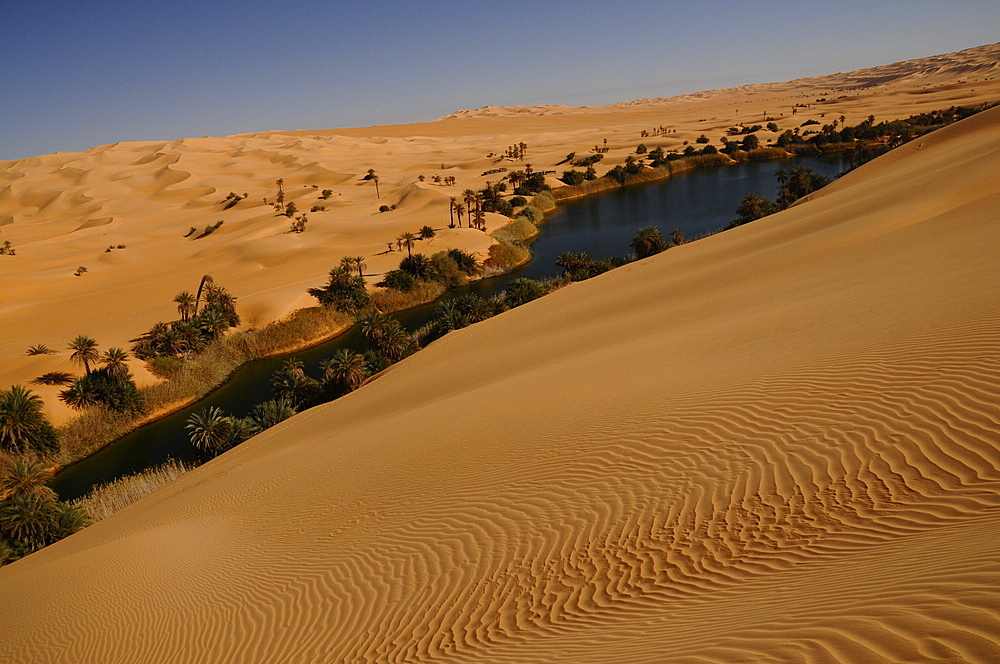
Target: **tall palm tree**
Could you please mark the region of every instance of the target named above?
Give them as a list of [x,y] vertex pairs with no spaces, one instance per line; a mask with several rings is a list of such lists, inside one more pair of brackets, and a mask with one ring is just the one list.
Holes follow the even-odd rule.
[[526,179],[526,175],[524,171],[519,170],[515,171],[508,172],[508,180],[510,183],[512,191],[517,189]]
[[368,267],[364,260],[364,256],[357,256],[353,258],[354,266],[358,271],[359,278],[363,280],[364,279],[363,270]]
[[70,357],[71,362],[84,365],[86,375],[90,373],[90,364],[98,361],[99,357],[98,344],[96,340],[85,335],[79,335],[69,343],[68,348],[73,351]]
[[454,197],[450,197],[449,208],[449,228],[455,228],[454,215],[454,206],[457,199]]
[[401,234],[400,238],[403,244],[406,248],[408,252],[408,257],[412,257],[412,248],[416,240],[416,236],[411,232],[406,232]]
[[333,355],[321,363],[325,382],[334,383],[341,387],[346,393],[357,389],[367,376],[366,367],[364,356],[345,348],[335,351]]
[[398,322],[392,321],[396,324],[389,326],[379,343],[377,345],[379,350],[392,360],[397,361],[404,358],[413,352],[414,348],[414,340]]
[[0,448],[13,452],[33,451],[44,454],[58,450],[58,442],[55,430],[45,418],[42,411],[43,403],[41,398],[20,385],[14,385],[8,391],[0,390]]
[[[210,288],[214,285],[214,281],[211,275],[206,274],[202,278],[197,293],[194,308],[191,315],[197,315],[199,306],[203,291],[206,287]],[[283,182],[283,180],[279,180],[279,182]]]
[[127,362],[129,355],[125,350],[119,347],[113,347],[104,353],[101,359],[104,364],[109,376],[121,382],[125,381],[128,377],[129,373],[129,368]]
[[461,228],[461,224],[462,214],[465,210],[463,203],[459,202],[454,202],[453,207],[457,216],[458,222],[458,227]]
[[182,321],[188,321],[190,317],[194,312],[195,304],[195,297],[189,292],[185,290],[180,293],[174,298],[174,302],[178,304],[178,311],[181,316]]
[[352,257],[342,257],[339,266],[341,270],[348,273],[353,272],[355,265],[355,259]]
[[466,205],[467,213],[470,227],[471,228],[473,207],[475,203],[476,192],[471,189],[467,189],[462,192],[463,199]]
[[17,495],[34,495],[44,498],[55,498],[55,492],[45,484],[52,478],[52,472],[43,467],[38,461],[22,457],[16,460],[10,470],[0,477],[0,500],[4,500]]

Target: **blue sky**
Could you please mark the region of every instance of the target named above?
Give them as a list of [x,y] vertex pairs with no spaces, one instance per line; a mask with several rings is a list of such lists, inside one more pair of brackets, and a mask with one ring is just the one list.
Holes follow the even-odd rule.
[[596,104],[842,71],[987,44],[1000,40],[1000,3],[995,1],[817,2],[754,2],[707,0],[696,2],[605,1],[411,2],[192,2],[0,0],[0,160],[82,149],[120,140],[154,140],[275,129],[327,128],[430,120],[456,110],[492,104]]

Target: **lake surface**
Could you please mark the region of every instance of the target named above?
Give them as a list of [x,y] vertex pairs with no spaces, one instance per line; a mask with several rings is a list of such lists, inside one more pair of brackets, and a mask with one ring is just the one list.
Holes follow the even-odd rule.
[[[523,277],[538,279],[559,276],[555,261],[563,251],[584,251],[596,258],[625,255],[638,227],[656,225],[668,236],[671,230],[679,227],[689,240],[723,229],[736,215],[737,205],[748,192],[774,199],[778,193],[774,173],[780,168],[805,167],[832,178],[846,167],[846,161],[838,155],[820,157],[802,157],[775,162],[748,163],[688,172],[662,181],[633,186],[566,203],[539,226],[540,233],[531,243],[532,261],[510,274],[480,281],[444,295],[445,300],[471,291],[486,297],[504,288],[511,280]],[[195,404],[140,428],[59,473],[50,484],[64,501],[79,497],[95,486],[158,464],[170,459],[197,460],[199,453],[189,444],[185,422],[196,411],[212,405],[240,418],[248,415],[256,404],[271,399],[270,377],[288,358],[284,357],[252,361],[239,368],[228,382]],[[319,378],[319,363],[341,347],[363,348],[367,345],[356,326],[336,338],[291,356],[304,362],[308,374]],[[436,302],[393,315],[411,332],[425,323],[436,307]]]

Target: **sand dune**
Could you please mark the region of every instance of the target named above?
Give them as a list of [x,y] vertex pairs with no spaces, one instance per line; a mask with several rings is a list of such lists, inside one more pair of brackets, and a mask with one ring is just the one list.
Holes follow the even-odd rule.
[[348,397],[298,415],[105,521],[0,571],[0,595],[13,597],[0,621],[0,660],[23,662],[765,662],[1000,662],[1000,304],[997,294],[1000,193],[1000,108],[901,147],[788,211],[583,282],[440,340]]

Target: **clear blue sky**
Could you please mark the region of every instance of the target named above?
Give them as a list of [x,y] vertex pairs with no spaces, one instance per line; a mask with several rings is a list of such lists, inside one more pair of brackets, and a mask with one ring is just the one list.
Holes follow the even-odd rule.
[[596,104],[836,72],[963,49],[1000,40],[1000,3],[995,0],[798,2],[554,0],[491,2],[450,1],[406,2],[387,1],[217,2],[0,0],[0,160],[82,149],[120,140],[152,140],[276,129],[327,128],[430,120],[460,109],[484,106],[545,103]]

